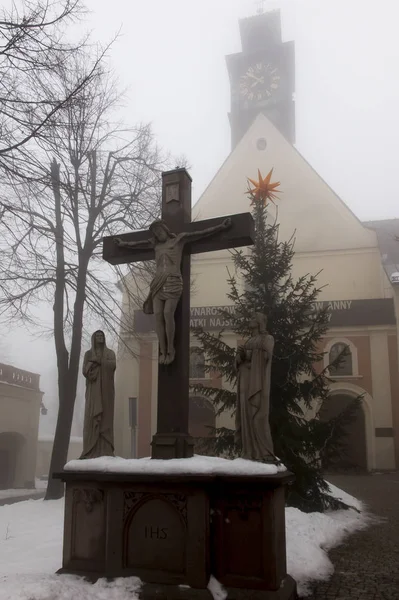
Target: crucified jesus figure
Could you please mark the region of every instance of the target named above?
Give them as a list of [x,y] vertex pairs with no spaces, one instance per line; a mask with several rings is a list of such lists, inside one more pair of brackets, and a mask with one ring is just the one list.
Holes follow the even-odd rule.
[[156,272],[150,286],[149,294],[143,305],[143,311],[147,314],[155,314],[156,324],[156,331],[159,342],[159,363],[167,365],[173,362],[175,355],[174,341],[175,335],[175,311],[183,290],[183,281],[181,273],[181,264],[183,249],[186,242],[203,238],[220,231],[226,230],[231,227],[231,219],[226,217],[221,224],[195,232],[183,232],[176,234],[171,232],[164,221],[158,220],[152,223],[149,228],[152,238],[135,242],[124,242],[119,238],[115,238],[115,244],[121,247],[132,248],[143,247],[153,247],[155,252]]

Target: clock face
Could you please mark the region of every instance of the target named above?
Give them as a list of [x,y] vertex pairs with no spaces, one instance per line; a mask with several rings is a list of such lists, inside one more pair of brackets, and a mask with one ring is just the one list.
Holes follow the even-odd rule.
[[280,82],[280,76],[277,68],[268,63],[257,62],[257,63],[249,67],[247,71],[240,77],[239,86],[240,93],[248,102],[258,102],[268,100],[275,93],[279,86]]

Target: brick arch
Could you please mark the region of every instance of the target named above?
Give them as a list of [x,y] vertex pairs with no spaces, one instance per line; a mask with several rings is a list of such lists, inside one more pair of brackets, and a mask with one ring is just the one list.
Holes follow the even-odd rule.
[[[352,450],[352,458],[363,456],[360,467],[370,471],[376,468],[375,457],[374,422],[372,407],[372,397],[361,387],[346,381],[332,382],[330,386],[331,396],[327,401],[330,405],[326,406],[326,411],[331,417],[339,409],[344,407],[346,398],[347,403],[357,397],[362,395],[361,405],[359,409],[359,413],[354,423],[349,425],[349,434],[354,436],[350,443],[349,448],[353,443]],[[334,401],[338,401],[337,402],[334,408]],[[355,447],[357,443],[360,447]]]

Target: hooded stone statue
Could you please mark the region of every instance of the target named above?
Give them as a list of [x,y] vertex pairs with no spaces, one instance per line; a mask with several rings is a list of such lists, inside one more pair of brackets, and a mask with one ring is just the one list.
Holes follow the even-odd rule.
[[80,459],[96,458],[103,456],[114,456],[114,437],[113,433],[114,417],[114,374],[116,367],[116,360],[115,353],[106,346],[104,333],[99,330],[93,333],[91,340],[92,346],[85,354],[83,364],[83,374],[86,379],[86,385],[83,439],[83,451]]
[[243,347],[239,348],[236,356],[237,382],[237,400],[235,441],[241,448],[241,456],[246,459],[264,462],[276,462],[273,450],[273,445],[269,422],[271,371],[271,367],[274,344],[274,339],[266,330],[266,316],[261,313],[255,313],[250,322],[252,334]]

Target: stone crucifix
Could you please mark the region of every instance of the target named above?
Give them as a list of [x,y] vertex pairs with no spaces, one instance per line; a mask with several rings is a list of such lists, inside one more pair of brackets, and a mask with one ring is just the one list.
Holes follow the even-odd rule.
[[155,327],[159,344],[159,363],[169,365],[174,361],[175,355],[174,341],[175,337],[175,312],[183,290],[183,278],[180,270],[181,266],[183,250],[186,243],[203,238],[231,228],[231,218],[226,218],[220,224],[205,228],[199,231],[186,231],[176,234],[171,232],[164,220],[158,220],[152,223],[149,228],[152,237],[146,240],[130,241],[124,241],[116,237],[114,241],[119,247],[135,250],[139,248],[153,248],[155,253],[156,273],[150,285],[149,294],[143,306],[144,314],[155,314]]
[[148,230],[124,234],[118,238],[111,236],[103,239],[103,259],[112,264],[118,264],[156,260],[156,273],[150,287],[150,293],[143,308],[146,313],[155,312],[156,328],[160,346],[158,378],[158,399],[157,432],[152,441],[152,458],[178,458],[192,455],[193,445],[188,432],[189,383],[190,314],[190,255],[194,254],[252,245],[254,238],[254,223],[250,213],[232,215],[227,218],[219,218],[191,222],[191,178],[184,168],[162,173],[162,219],[153,223]]

